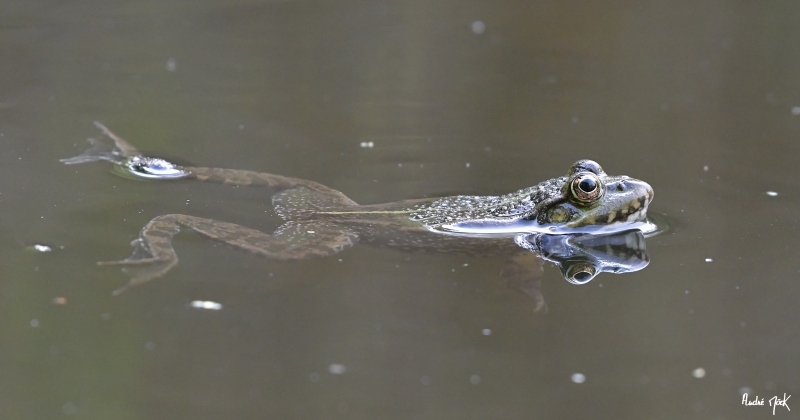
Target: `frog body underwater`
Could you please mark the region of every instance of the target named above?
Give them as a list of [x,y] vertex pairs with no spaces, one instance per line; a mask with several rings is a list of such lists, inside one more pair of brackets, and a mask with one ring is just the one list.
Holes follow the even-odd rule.
[[172,238],[182,226],[207,237],[267,258],[283,260],[296,260],[334,255],[360,242],[412,251],[429,251],[488,255],[493,254],[517,255],[510,261],[521,261],[519,254],[534,254],[519,243],[519,238],[529,234],[604,234],[633,229],[647,230],[646,211],[653,198],[653,190],[647,183],[625,176],[610,176],[594,161],[582,160],[572,165],[567,175],[545,181],[535,186],[500,196],[459,196],[400,201],[386,204],[359,205],[339,191],[309,180],[243,170],[181,166],[159,159],[144,156],[132,146],[99,123],[94,123],[116,144],[113,148],[91,138],[92,147],[81,155],[61,161],[70,164],[102,160],[110,161],[140,176],[154,178],[182,178],[240,186],[262,186],[279,190],[272,199],[275,212],[286,222],[271,234],[234,224],[182,214],[169,214],[155,217],[141,231],[132,256],[125,260],[103,263],[108,264],[146,267],[135,272],[129,285],[135,285],[163,275],[178,263],[178,258],[171,244]]

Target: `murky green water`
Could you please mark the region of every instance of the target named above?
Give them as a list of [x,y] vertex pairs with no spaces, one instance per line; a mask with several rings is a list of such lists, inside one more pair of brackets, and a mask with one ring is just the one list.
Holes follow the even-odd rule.
[[[266,419],[526,419],[530,418],[661,419],[769,419],[772,407],[742,406],[742,391],[759,398],[800,394],[798,214],[800,210],[796,163],[800,147],[800,48],[797,43],[800,6],[790,2],[616,3],[576,2],[281,1],[77,3],[8,0],[0,4],[0,273],[0,417],[11,419]],[[506,193],[561,174],[578,158],[597,159],[609,173],[630,175],[650,182],[657,194],[650,211],[666,214],[674,225],[669,233],[647,240],[651,261],[646,270],[619,276],[603,274],[584,286],[569,285],[554,266],[546,266],[541,288],[550,313],[536,316],[530,299],[502,284],[503,259],[411,254],[360,246],[330,258],[290,263],[263,260],[185,233],[175,241],[181,264],[164,278],[112,298],[111,292],[128,280],[118,269],[95,266],[95,261],[126,258],[141,227],[156,215],[181,212],[271,231],[278,223],[267,191],[188,182],[149,182],[120,178],[105,164],[65,166],[57,160],[80,153],[97,119],[144,150],[204,165],[258,170],[315,180],[342,191],[361,204],[436,195]],[[222,310],[193,308],[192,301],[218,301]],[[778,406],[775,418],[791,418],[794,413]],[[28,249],[37,244],[51,247],[51,253]]]

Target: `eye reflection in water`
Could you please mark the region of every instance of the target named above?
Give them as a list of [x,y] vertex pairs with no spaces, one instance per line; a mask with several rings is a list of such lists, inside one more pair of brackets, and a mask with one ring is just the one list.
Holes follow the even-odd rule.
[[568,282],[579,285],[586,284],[602,272],[619,274],[633,272],[644,269],[649,263],[649,256],[646,249],[645,237],[639,229],[610,234],[600,235],[585,234],[565,235],[556,235],[536,234],[516,236],[515,240],[519,246],[532,252],[541,258],[557,265]]

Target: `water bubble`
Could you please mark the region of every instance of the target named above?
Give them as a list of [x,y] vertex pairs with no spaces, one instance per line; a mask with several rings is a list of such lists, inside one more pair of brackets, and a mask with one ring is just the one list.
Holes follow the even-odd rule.
[[471,27],[472,32],[479,35],[484,33],[486,29],[486,27],[485,23],[479,20],[475,20],[477,21],[472,22]]
[[72,402],[68,402],[62,405],[62,412],[66,415],[71,415],[76,413],[77,411],[77,406]]
[[335,374],[337,375],[344,374],[347,370],[345,365],[341,364],[334,363],[334,364],[329,365],[328,370],[331,374]]
[[580,373],[575,373],[571,375],[571,381],[577,384],[581,384],[585,382],[586,378],[584,374]]
[[706,374],[705,368],[699,367],[692,371],[692,376],[699,379],[699,378],[703,378]]

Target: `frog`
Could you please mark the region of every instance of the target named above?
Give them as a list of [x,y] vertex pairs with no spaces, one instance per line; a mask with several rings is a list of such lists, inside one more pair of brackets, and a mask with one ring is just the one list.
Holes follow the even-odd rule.
[[[99,139],[89,138],[90,148],[78,156],[60,160],[67,165],[106,160],[127,173],[146,178],[194,180],[231,186],[264,187],[276,191],[271,200],[274,211],[284,222],[272,234],[228,222],[177,213],[156,216],[142,228],[137,239],[132,242],[133,254],[125,259],[97,264],[133,268],[130,281],[114,294],[163,276],[178,264],[179,259],[172,245],[172,238],[183,228],[232,247],[274,260],[293,261],[332,256],[360,243],[411,252],[451,253],[486,256],[507,255],[503,275],[507,282],[534,299],[536,311],[546,307],[540,292],[538,280],[543,261],[558,261],[558,254],[545,244],[550,243],[562,250],[580,249],[590,237],[605,237],[627,231],[648,232],[655,228],[647,219],[647,210],[655,195],[649,183],[631,177],[608,175],[597,162],[585,159],[573,163],[565,174],[504,195],[481,196],[463,195],[414,199],[378,204],[358,204],[343,193],[315,181],[256,171],[182,165],[167,160],[146,155],[99,122],[94,122],[102,135],[113,142],[113,146]],[[602,271],[626,272],[641,269],[636,267],[605,269],[602,264],[594,264],[583,261],[573,274],[563,272],[567,280],[578,284]],[[570,242],[558,240],[573,235],[584,239]]]

